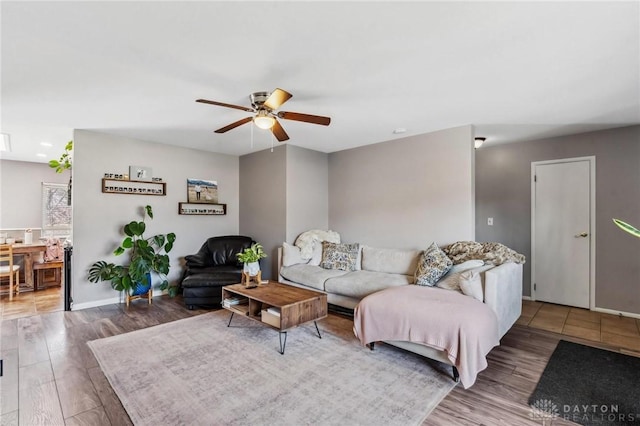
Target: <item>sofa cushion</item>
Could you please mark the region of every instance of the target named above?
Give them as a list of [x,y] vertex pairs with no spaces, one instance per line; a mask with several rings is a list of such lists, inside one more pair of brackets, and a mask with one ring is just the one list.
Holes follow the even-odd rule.
[[318,266],[305,264],[298,264],[281,268],[280,275],[286,279],[295,283],[303,284],[310,287],[320,290],[324,290],[325,281],[330,278],[347,274],[347,272],[345,271],[333,269],[325,269]]
[[480,268],[484,266],[484,262],[481,260],[470,260],[463,263],[457,265],[453,265],[451,269],[442,277],[437,281],[436,286],[439,288],[462,292],[460,285],[461,278],[461,274],[466,271],[471,270],[475,268]]
[[475,270],[469,270],[461,273],[460,284],[460,288],[463,294],[472,297],[481,302],[483,302],[484,298],[484,294],[481,277],[481,273]]
[[394,274],[413,275],[416,271],[418,259],[420,255],[420,251],[414,250],[406,250],[379,248],[364,246],[362,250],[362,270]]
[[327,279],[325,283],[325,290],[329,293],[358,298],[363,298],[368,295],[386,288],[407,285],[411,283],[413,277],[400,274],[393,274],[362,270],[355,271],[339,277],[331,278]]
[[360,247],[358,243],[346,244],[338,244],[325,241],[322,244],[322,260],[320,264],[321,267],[327,269],[335,269],[347,271],[355,271]]
[[188,269],[193,268],[215,266],[242,266],[238,260],[236,255],[255,242],[250,237],[234,235],[222,236],[208,238],[196,254],[185,256],[185,262]]
[[433,242],[422,254],[418,263],[418,267],[415,274],[416,280],[416,284],[426,286],[434,286],[441,277],[451,269],[453,263],[441,249]]
[[215,271],[217,272],[204,273],[200,273],[188,276],[182,281],[181,286],[184,288],[207,287],[218,287],[238,283],[241,281],[241,272],[221,271]]
[[282,258],[282,266],[289,266],[297,264],[305,264],[309,262],[308,260],[302,260],[300,248],[296,247],[285,242],[283,243]]

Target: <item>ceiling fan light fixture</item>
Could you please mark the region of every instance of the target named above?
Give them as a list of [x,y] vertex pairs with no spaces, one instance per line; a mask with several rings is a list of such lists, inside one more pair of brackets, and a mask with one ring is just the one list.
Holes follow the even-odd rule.
[[267,112],[263,110],[260,110],[257,115],[253,120],[256,126],[262,129],[267,130],[272,128],[275,124],[275,120],[273,117],[269,116]]

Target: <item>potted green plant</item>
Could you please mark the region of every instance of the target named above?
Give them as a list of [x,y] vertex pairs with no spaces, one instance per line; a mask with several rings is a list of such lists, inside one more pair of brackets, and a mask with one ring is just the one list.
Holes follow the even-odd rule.
[[73,141],[70,141],[66,144],[64,152],[58,160],[49,160],[49,167],[54,168],[57,173],[62,173],[66,170],[70,171],[68,187],[68,195],[67,197],[68,205],[71,205],[71,200],[72,178],[71,172],[72,168],[72,159]]
[[125,225],[123,229],[125,237],[120,245],[114,250],[113,254],[118,256],[128,252],[130,256],[128,265],[118,265],[104,261],[97,261],[90,267],[88,277],[90,282],[110,281],[112,288],[118,291],[124,291],[131,295],[138,295],[149,289],[151,285],[151,273],[158,275],[162,280],[160,290],[168,290],[169,295],[173,297],[177,292],[177,286],[169,286],[167,278],[170,266],[168,254],[171,250],[176,237],[175,233],[160,234],[145,238],[144,234],[146,227],[145,222],[146,216],[153,220],[153,213],[151,205],[146,205],[143,210],[143,221],[133,221]]
[[260,269],[259,262],[260,259],[267,257],[267,255],[264,251],[263,246],[259,243],[253,243],[249,248],[245,248],[241,253],[237,253],[238,260],[244,264],[243,270],[249,273],[250,276],[255,276]]

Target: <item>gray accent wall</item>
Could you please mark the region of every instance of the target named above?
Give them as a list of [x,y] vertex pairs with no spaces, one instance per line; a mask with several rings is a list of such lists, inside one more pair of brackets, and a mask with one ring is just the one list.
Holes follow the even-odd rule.
[[475,236],[473,128],[469,125],[456,128],[384,142],[329,154],[329,227],[340,233],[344,242],[356,242],[379,247],[417,249],[424,249],[432,242],[443,245],[460,240],[473,240]]
[[281,145],[273,149],[273,152],[269,149],[241,156],[239,161],[240,167],[240,234],[249,236],[262,244],[268,256],[261,261],[262,279],[277,278],[277,249],[286,238],[286,145]]
[[[502,243],[531,258],[531,162],[589,156],[596,156],[596,307],[631,313],[640,314],[640,240],[620,230],[612,223],[612,218],[619,218],[640,227],[640,125],[622,128],[540,140],[481,148],[476,151],[476,233],[478,241],[494,241]],[[530,296],[531,265],[528,261],[524,266],[524,296]],[[494,217],[494,226],[487,226],[487,217]]]
[[328,154],[291,145],[287,145],[287,149],[286,186],[287,199],[286,242],[293,243],[298,235],[305,231],[312,229],[328,229]]
[[277,250],[285,240],[292,244],[300,233],[310,229],[328,229],[328,154],[290,145],[280,145],[272,151],[268,149],[240,157],[240,232],[253,238],[262,244],[269,257],[261,262],[262,277],[266,279],[277,279]]
[[[86,280],[88,269],[94,261],[103,260],[119,263],[127,260],[123,257],[115,257],[111,254],[121,241],[123,236],[121,232],[123,225],[133,220],[141,220],[140,210],[147,204],[153,206],[154,220],[147,220],[147,236],[162,233],[174,232],[178,237],[170,254],[171,264],[169,279],[174,284],[181,277],[185,255],[196,253],[208,237],[238,233],[239,223],[239,164],[238,157],[148,142],[90,131],[76,130],[74,134],[73,199],[73,290],[74,309],[110,303],[120,296],[106,283],[93,284]],[[167,184],[166,196],[115,194],[101,193],[101,180],[105,173],[128,173],[130,165],[152,167],[153,177],[162,177]],[[198,178],[218,181],[218,202],[227,204],[227,214],[217,216],[178,215],[178,203],[187,201],[187,178]]]

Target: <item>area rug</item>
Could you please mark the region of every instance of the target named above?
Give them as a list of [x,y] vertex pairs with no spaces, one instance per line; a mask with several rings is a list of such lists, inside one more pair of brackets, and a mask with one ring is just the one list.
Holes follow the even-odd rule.
[[334,315],[318,323],[323,337],[318,339],[313,322],[289,331],[284,355],[279,354],[279,337],[277,331],[238,315],[234,317],[231,327],[227,327],[229,312],[217,311],[120,335],[88,342],[102,369],[134,424],[139,425],[376,425],[419,425],[455,385],[446,366],[383,344],[377,345],[374,352],[361,346],[351,331],[352,321]]
[[561,340],[550,359],[534,392],[529,399],[529,404],[532,408],[532,417],[540,420],[562,418],[583,425],[640,425],[640,358],[578,344]]

